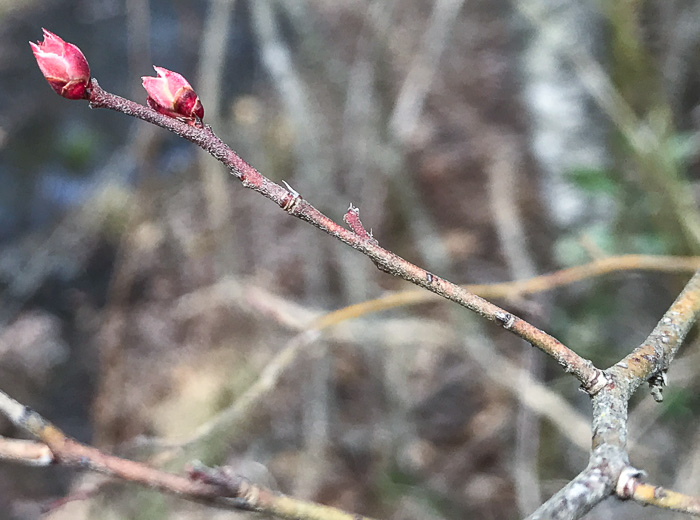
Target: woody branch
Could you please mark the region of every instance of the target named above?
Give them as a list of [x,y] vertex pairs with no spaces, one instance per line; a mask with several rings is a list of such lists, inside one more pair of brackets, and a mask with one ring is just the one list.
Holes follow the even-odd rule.
[[[211,128],[203,124],[204,109],[193,89],[181,75],[156,66],[157,77],[142,78],[148,94],[148,108],[103,90],[91,76],[88,64],[79,48],[44,30],[44,42],[31,44],[40,68],[54,90],[67,99],[87,99],[93,108],[108,108],[146,121],[166,129],[198,145],[228,167],[231,172],[243,185],[260,193],[294,216],[310,223],[368,256],[381,270],[402,278],[456,303],[494,322],[549,354],[580,381],[584,390],[593,396],[593,448],[588,468],[534,513],[533,518],[578,518],[598,502],[616,492],[622,498],[627,498],[619,489],[627,490],[626,483],[636,482],[639,472],[629,465],[626,447],[628,400],[644,381],[649,380],[655,398],[660,401],[667,370],[681,343],[700,311],[700,273],[696,274],[646,341],[612,368],[602,371],[551,336],[525,321],[476,295],[411,263],[380,246],[359,220],[359,213],[351,206],[344,218],[352,229],[346,229],[316,209],[285,183],[286,188],[274,183],[252,167],[215,135]],[[1,393],[0,409],[17,424],[41,439],[51,451],[56,460],[76,464],[84,463],[98,471],[104,471],[165,490],[178,489],[179,477],[107,455],[69,439],[42,418]],[[274,515],[291,518],[346,518],[334,515],[337,510],[284,498],[266,510]],[[241,506],[240,498],[248,499],[239,480],[234,486],[221,475],[205,471],[196,473],[188,482],[216,487],[217,499],[236,499],[236,508],[251,509],[249,501]],[[285,499],[296,504],[285,510]],[[313,516],[316,510],[324,511],[323,516]]]
[[32,465],[46,465],[53,464],[90,470],[148,487],[186,499],[223,509],[251,511],[270,515],[285,519],[320,520],[372,520],[357,514],[347,513],[335,508],[282,495],[262,486],[256,485],[236,475],[234,468],[216,468],[194,467],[184,476],[163,471],[142,463],[107,454],[95,448],[81,443],[69,437],[39,414],[0,391],[0,410],[18,427],[38,438],[42,442],[34,442],[0,438],[0,459]]
[[566,371],[571,373],[579,380],[586,391],[593,394],[600,389],[605,382],[601,371],[553,337],[511,313],[451,282],[415,265],[378,245],[377,241],[368,233],[359,234],[338,224],[318,210],[297,193],[270,180],[246,162],[217,136],[210,127],[193,125],[162,114],[150,108],[112,94],[102,89],[93,79],[88,97],[91,107],[111,109],[140,119],[166,129],[196,144],[228,167],[232,174],[242,182],[243,186],[254,190],[275,203],[290,214],[313,225],[369,257],[380,270],[402,278],[456,303],[503,327],[553,357]]
[[[649,487],[639,486],[643,472],[630,465],[626,442],[628,425],[628,402],[636,390],[648,379],[651,385],[659,384],[653,376],[665,373],[683,341],[700,313],[700,272],[698,270],[643,343],[631,353],[613,366],[605,371],[608,382],[593,398],[593,447],[587,468],[533,513],[528,519],[574,519],[582,516],[598,503],[614,494],[623,499],[629,498],[661,507],[692,512],[692,506],[697,503],[697,499],[676,494],[666,496],[665,500],[649,498]],[[652,395],[659,400],[662,388],[652,386]]]
[[368,256],[380,270],[402,278],[456,303],[498,324],[552,356],[565,370],[579,379],[585,391],[593,395],[606,383],[602,372],[556,339],[527,322],[457,285],[413,264],[378,245],[377,241],[366,231],[359,218],[359,211],[351,205],[344,216],[351,229],[346,229],[316,209],[285,183],[286,188],[271,181],[246,162],[214,133],[211,127],[203,124],[204,108],[199,98],[189,83],[181,74],[154,65],[158,77],[142,77],[143,85],[148,94],[147,107],[105,91],[91,75],[89,64],[79,48],[44,29],[44,41],[30,44],[40,69],[54,91],[63,97],[74,100],[87,99],[93,108],[108,108],[159,126],[195,143],[229,168],[232,174],[246,187],[253,189],[274,202],[290,214],[310,223]]

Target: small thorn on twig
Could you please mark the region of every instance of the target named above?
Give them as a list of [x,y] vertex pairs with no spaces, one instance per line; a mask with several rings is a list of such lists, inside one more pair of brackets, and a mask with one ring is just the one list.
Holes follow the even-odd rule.
[[359,208],[355,207],[351,204],[350,204],[348,209],[343,218],[344,222],[346,222],[353,232],[362,238],[366,239],[375,244],[379,243],[374,238],[371,230],[368,232],[362,223],[359,216]]
[[295,190],[284,180],[282,182],[285,186],[288,192],[281,204],[282,209],[292,214],[302,199],[301,195]]
[[289,185],[286,181],[282,180],[282,182],[293,197],[300,197],[300,194]]

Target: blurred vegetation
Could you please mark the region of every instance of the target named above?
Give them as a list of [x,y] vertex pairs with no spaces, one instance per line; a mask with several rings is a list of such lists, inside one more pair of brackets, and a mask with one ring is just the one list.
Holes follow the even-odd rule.
[[[553,425],[528,416],[517,395],[494,386],[474,361],[470,345],[478,341],[521,364],[588,417],[588,401],[548,358],[528,362],[528,346],[487,325],[478,330],[444,302],[401,309],[337,325],[307,344],[295,336],[322,313],[405,287],[352,251],[241,188],[219,165],[160,129],[56,97],[38,72],[25,42],[38,39],[42,25],[82,47],[102,87],[143,103],[138,78],[152,74],[151,63],[176,70],[189,79],[204,102],[207,123],[248,161],[271,178],[285,181],[338,222],[351,201],[382,246],[458,283],[487,283],[525,277],[522,265],[541,273],[615,254],[697,254],[700,247],[697,107],[700,100],[698,1],[563,2],[558,11],[544,1],[527,0],[539,18],[524,15],[519,4],[498,0],[418,2],[229,1],[60,1],[0,3],[0,97],[9,101],[0,106],[0,242],[0,385],[81,440],[178,471],[194,457],[231,466],[282,491],[381,518],[516,518],[582,468],[585,456]],[[643,340],[677,293],[685,276],[619,273],[530,298],[500,302],[605,368]],[[641,397],[630,413],[651,430],[640,439],[638,452],[669,488],[699,460],[697,379],[673,376],[663,405],[650,412]],[[94,498],[63,506],[49,518],[186,518],[235,516],[113,483]],[[33,518],[50,499],[85,488],[91,480],[0,464],[0,520]],[[223,412],[231,421],[212,441],[180,445]],[[586,139],[573,147],[599,150],[590,161],[574,160],[561,132]],[[513,467],[524,456],[537,491],[528,496]],[[614,510],[618,518],[667,518],[663,511]],[[566,35],[569,47],[537,39],[548,31]],[[562,192],[571,206],[568,220],[560,218]],[[545,112],[529,91],[545,92]],[[679,361],[697,372],[698,355]],[[528,444],[519,424],[530,424]],[[0,423],[0,435],[17,433]],[[683,351],[698,349],[694,336]],[[609,517],[606,503],[595,514]]]

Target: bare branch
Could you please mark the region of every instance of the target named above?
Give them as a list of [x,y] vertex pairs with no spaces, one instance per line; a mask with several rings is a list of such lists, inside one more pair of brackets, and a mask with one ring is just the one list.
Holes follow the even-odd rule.
[[[78,442],[66,436],[62,431],[35,412],[0,391],[0,410],[16,425],[40,439],[51,454],[51,458],[54,463],[81,469],[86,469],[139,484],[193,501],[224,509],[253,511],[286,519],[319,520],[362,520],[363,516],[344,512],[335,508],[278,494],[266,488],[251,483],[235,474],[229,469],[216,472],[227,478],[205,478],[206,473],[200,468],[187,477],[159,470],[142,463],[106,454],[95,448]],[[18,462],[30,463],[43,448],[41,444],[26,445],[28,459],[19,458]]]
[[458,13],[464,4],[464,0],[439,0],[434,3],[433,9],[419,48],[415,55],[409,71],[403,83],[389,122],[389,128],[399,141],[404,142],[409,138],[414,131],[421,114],[439,62],[448,41]]
[[[485,298],[491,299],[520,297],[547,291],[588,279],[616,272],[633,271],[651,271],[671,273],[693,272],[700,268],[700,257],[649,256],[645,255],[621,255],[607,258],[528,279],[492,284],[474,284],[462,286],[467,290]],[[437,294],[416,290],[407,290],[391,293],[382,297],[357,303],[332,312],[322,317],[316,322],[315,327],[321,329],[328,327],[327,323],[335,323],[338,318],[350,319],[385,310],[439,300]]]
[[46,466],[53,463],[53,456],[49,448],[44,443],[26,440],[12,439],[4,437],[0,437],[0,460],[5,460],[27,465],[38,466]]
[[[608,382],[593,398],[593,448],[588,468],[542,505],[530,518],[576,519],[582,516],[600,501],[621,489],[620,482],[631,479],[627,448],[627,431],[628,401],[634,392],[652,373],[671,361],[680,344],[700,312],[700,271],[691,279],[646,341],[633,352],[606,372]],[[639,471],[634,470],[633,478],[639,478]]]
[[[263,308],[274,309],[274,318],[282,325],[301,332],[296,335],[270,359],[256,381],[231,405],[199,428],[193,436],[182,443],[175,445],[161,446],[196,457],[196,450],[218,439],[228,438],[244,424],[257,403],[273,389],[282,375],[297,359],[303,350],[309,348],[321,334],[322,330],[314,327],[307,329],[307,323],[312,320],[317,312],[262,291],[243,290],[234,280],[225,280],[212,287],[204,289],[183,297],[180,306],[206,312],[207,305],[224,301],[240,307],[243,301],[250,301],[259,312]],[[568,439],[583,450],[589,451],[591,442],[590,427],[583,415],[563,398],[525,373],[521,368],[488,346],[488,338],[482,336],[476,341],[469,341],[467,350],[474,361],[482,366],[485,374],[497,384],[507,389],[530,410],[547,419]],[[433,338],[437,337],[440,326],[421,319],[420,328]],[[326,324],[325,330],[339,325],[348,319],[337,313],[329,313],[338,317],[336,322]],[[356,334],[350,331],[336,338],[350,342]],[[411,326],[404,322],[401,326],[404,330]]]
[[226,165],[245,187],[251,188],[271,200],[292,215],[315,226],[368,256],[380,270],[402,278],[461,305],[485,318],[498,323],[507,330],[522,338],[551,356],[568,372],[573,374],[582,383],[582,387],[591,394],[595,393],[604,381],[601,371],[553,337],[529,323],[455,284],[437,276],[413,264],[378,245],[373,239],[360,236],[333,221],[306,201],[297,193],[293,193],[268,179],[247,163],[213,133],[210,127],[193,125],[163,115],[151,109],[107,92],[100,88],[93,78],[90,93],[90,106],[96,108],[107,108],[133,116],[164,128],[196,144]]
[[[627,397],[631,396],[641,383],[654,377],[663,378],[685,337],[700,313],[700,270],[692,278],[681,293],[644,342],[631,353],[609,370],[619,381],[627,384]],[[657,383],[656,378],[649,383]]]
[[469,341],[465,343],[465,348],[474,362],[480,366],[486,376],[495,384],[506,389],[511,393],[527,408],[538,415],[547,419],[558,428],[559,432],[576,446],[586,451],[590,450],[591,440],[591,431],[589,421],[561,396],[553,391],[540,381],[536,379],[528,372],[504,356],[497,353],[494,349],[484,346],[485,338],[477,338],[477,341]]
[[656,486],[641,482],[639,476],[629,478],[618,486],[618,497],[625,499],[632,499],[643,505],[653,505],[663,509],[667,509],[696,516],[700,516],[700,497],[696,497],[665,489],[660,486]]
[[312,344],[318,339],[319,333],[314,331],[300,333],[293,338],[268,362],[256,381],[230,406],[203,425],[197,429],[195,435],[180,446],[186,450],[195,446],[201,446],[209,444],[219,437],[224,436],[232,429],[239,427],[243,420],[247,419],[250,412],[262,396],[266,395],[275,388],[280,378],[287,368],[296,360],[303,349]]
[[624,466],[622,461],[627,457],[621,450],[607,446],[603,446],[593,451],[588,467],[578,475],[533,513],[526,520],[571,520],[580,518],[613,492],[615,483],[614,474],[619,474]]

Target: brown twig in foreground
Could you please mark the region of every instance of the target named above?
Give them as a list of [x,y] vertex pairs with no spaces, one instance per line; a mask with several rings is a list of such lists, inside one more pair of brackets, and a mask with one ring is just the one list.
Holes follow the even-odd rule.
[[[25,464],[35,464],[38,453],[44,455],[43,466],[49,462],[79,469],[87,469],[135,483],[190,500],[225,509],[253,511],[286,519],[319,520],[372,520],[357,514],[347,513],[335,508],[278,494],[264,487],[253,484],[229,471],[221,472],[213,471],[212,475],[225,474],[226,478],[204,478],[207,474],[204,469],[199,469],[188,477],[162,471],[142,463],[106,454],[96,448],[82,444],[67,436],[63,432],[40,415],[0,391],[0,410],[16,425],[41,440],[43,444],[33,443],[25,445],[26,456],[18,456],[18,451],[6,458]],[[0,459],[8,451],[0,448]],[[46,460],[48,450],[51,456]]]
[[338,224],[320,212],[293,190],[285,188],[271,181],[246,162],[227,145],[207,126],[192,125],[161,114],[150,108],[104,91],[93,78],[89,94],[90,107],[107,108],[138,118],[166,129],[196,144],[228,167],[232,174],[238,178],[245,187],[255,190],[278,205],[290,214],[315,226],[368,256],[380,270],[402,278],[456,303],[499,325],[550,355],[568,372],[573,374],[582,384],[583,389],[594,395],[606,382],[602,371],[548,334],[527,322],[459,286],[425,270],[381,247],[370,236],[362,236]]

